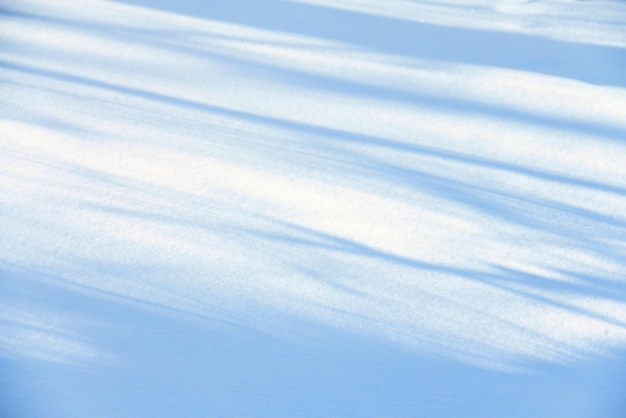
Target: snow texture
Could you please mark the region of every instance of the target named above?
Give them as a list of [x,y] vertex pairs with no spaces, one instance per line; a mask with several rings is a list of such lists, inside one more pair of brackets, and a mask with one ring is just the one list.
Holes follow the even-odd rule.
[[184,416],[221,417],[473,417],[620,418],[626,416],[626,7],[623,1],[525,0],[260,0],[192,1],[13,0],[0,3],[0,415],[8,417],[127,417]]

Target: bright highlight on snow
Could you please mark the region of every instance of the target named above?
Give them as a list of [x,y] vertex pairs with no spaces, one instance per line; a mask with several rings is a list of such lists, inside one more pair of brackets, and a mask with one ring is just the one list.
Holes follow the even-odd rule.
[[451,416],[620,417],[623,413],[626,338],[626,5],[619,1],[523,1],[235,0],[231,2],[64,1],[18,0],[0,7],[0,375],[0,410],[12,416]]

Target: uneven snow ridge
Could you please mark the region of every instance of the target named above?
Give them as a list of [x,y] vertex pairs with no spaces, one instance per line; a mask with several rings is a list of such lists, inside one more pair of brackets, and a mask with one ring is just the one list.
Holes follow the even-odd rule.
[[[589,379],[571,409],[563,409],[564,399],[514,395],[516,380],[540,375],[531,384],[553,388],[598,360],[623,373],[626,344],[626,4],[619,1],[415,1],[237,0],[230,2],[17,1],[1,4],[0,37],[0,354],[7,377],[0,401],[18,416],[173,416],[180,401],[189,416],[465,416],[619,417],[624,391],[609,373]],[[331,390],[311,377],[299,350],[330,356],[313,367],[331,370],[344,356],[372,369],[368,343],[390,370],[405,370],[387,378],[408,391],[403,398],[367,386],[384,372],[339,372],[337,394],[349,405],[373,406],[343,410],[325,397],[295,395],[283,387],[293,372],[312,393]],[[509,403],[472,406],[477,393],[457,394],[453,405],[436,395],[419,397],[407,389],[418,384],[454,387],[448,376],[471,380],[481,372],[506,377]],[[198,333],[215,329],[231,344],[249,335],[270,354],[257,358],[255,348],[206,348]],[[398,357],[437,362],[454,371],[443,376],[436,367],[418,378]],[[180,380],[168,407],[161,405],[161,385],[176,375]],[[120,400],[118,390],[128,374],[146,381],[126,389],[138,403]],[[263,388],[243,385],[245,373],[274,382]],[[227,364],[219,375],[189,378],[198,369],[214,370],[218,363]],[[71,375],[92,383],[76,387],[59,377]],[[77,391],[83,393],[70,402],[52,400]],[[227,375],[227,389],[212,387]],[[500,377],[480,379],[485,388]],[[178,342],[170,351],[167,337]]]

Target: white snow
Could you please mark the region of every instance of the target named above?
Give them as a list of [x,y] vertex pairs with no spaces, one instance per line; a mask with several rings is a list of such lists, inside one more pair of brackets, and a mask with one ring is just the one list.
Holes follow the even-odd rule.
[[0,298],[0,412],[7,416],[267,416],[622,417],[626,408],[623,385],[626,362],[626,4],[619,1],[523,1],[235,0],[231,2],[74,0],[62,2],[18,0],[2,6],[0,20]]

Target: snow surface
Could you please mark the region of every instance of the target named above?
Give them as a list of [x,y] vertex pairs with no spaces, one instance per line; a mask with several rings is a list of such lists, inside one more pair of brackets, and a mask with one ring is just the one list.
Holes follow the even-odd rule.
[[179,1],[16,0],[0,4],[0,415],[10,417],[248,416],[253,417],[625,417],[626,408],[626,3],[620,1],[526,0],[279,0]]

